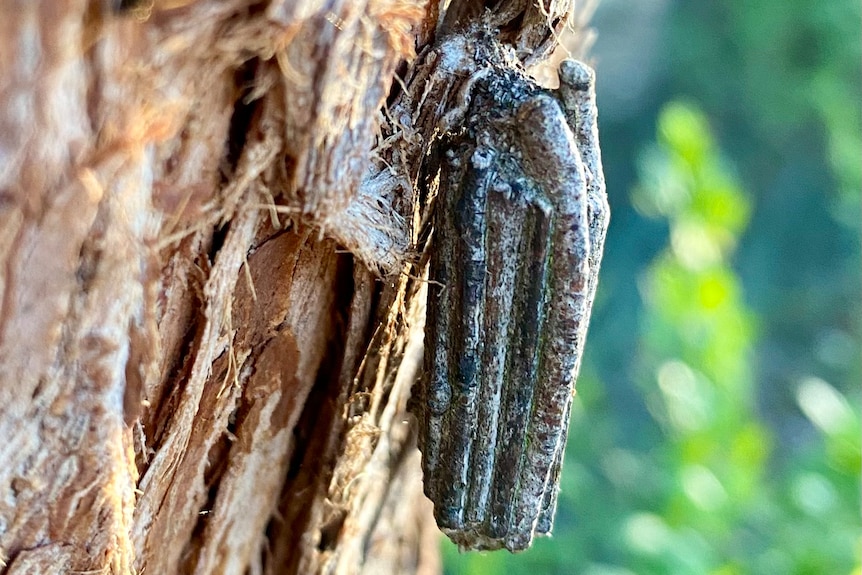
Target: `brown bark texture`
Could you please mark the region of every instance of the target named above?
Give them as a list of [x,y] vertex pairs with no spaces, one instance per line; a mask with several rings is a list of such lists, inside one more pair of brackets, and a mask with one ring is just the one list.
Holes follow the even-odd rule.
[[[253,1],[249,0],[1,0],[0,30],[0,574],[49,573],[340,573],[433,573],[439,570],[436,529],[422,487],[415,431],[405,404],[421,364],[424,286],[421,276],[423,201],[412,197],[410,183],[377,187],[360,184],[386,156],[376,153],[386,122],[386,98],[437,29],[441,6],[416,0]],[[569,10],[567,6],[536,9],[528,2],[498,2],[524,30],[533,16]],[[511,43],[525,52],[538,43],[525,34]],[[451,3],[468,18],[469,3]],[[355,225],[372,219],[379,227]]]

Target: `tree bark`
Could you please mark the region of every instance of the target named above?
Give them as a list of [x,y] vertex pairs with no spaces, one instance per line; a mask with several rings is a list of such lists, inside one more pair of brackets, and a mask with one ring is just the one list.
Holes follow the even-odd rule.
[[420,366],[424,287],[407,274],[379,277],[351,254],[350,233],[335,233],[366,172],[396,68],[433,38],[439,6],[411,0],[292,2],[147,0],[4,0],[0,29],[0,564],[0,573],[433,573],[439,571],[436,528],[422,492],[419,459],[406,402]]

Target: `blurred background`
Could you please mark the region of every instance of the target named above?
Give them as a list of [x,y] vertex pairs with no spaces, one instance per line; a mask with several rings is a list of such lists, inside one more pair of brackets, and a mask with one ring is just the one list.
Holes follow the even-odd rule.
[[463,554],[444,541],[445,571],[450,574],[537,574],[618,575],[668,574],[861,575],[860,564],[860,282],[860,187],[862,183],[862,61],[859,0],[800,1],[742,0],[688,2],[681,0],[601,0],[592,22],[599,35],[591,53],[597,70],[601,139],[612,217],[569,439],[554,535],[516,557],[504,552]]

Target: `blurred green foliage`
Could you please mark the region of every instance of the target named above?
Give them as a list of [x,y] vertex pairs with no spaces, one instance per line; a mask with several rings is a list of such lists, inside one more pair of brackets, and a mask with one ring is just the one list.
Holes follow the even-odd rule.
[[[860,564],[860,331],[860,188],[862,184],[862,56],[860,52],[860,3],[855,0],[832,0],[826,4],[732,0],[693,2],[665,2],[651,21],[629,23],[657,27],[649,88],[639,95],[637,114],[616,117],[603,107],[602,81],[625,86],[625,78],[602,77],[602,37],[594,52],[598,61],[600,124],[612,220],[573,416],[554,537],[538,540],[532,549],[515,557],[504,552],[463,554],[444,542],[446,573],[468,575],[570,573],[581,575],[712,574],[862,575]],[[629,2],[602,0],[619,17],[635,10]]]

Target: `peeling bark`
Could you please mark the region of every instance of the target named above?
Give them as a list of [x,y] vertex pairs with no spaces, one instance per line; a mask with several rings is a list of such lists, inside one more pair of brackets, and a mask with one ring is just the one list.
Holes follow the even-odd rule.
[[[440,6],[418,0],[337,0],[330,2],[47,0],[3,0],[0,22],[0,484],[0,574],[49,573],[435,573],[437,531],[421,489],[421,471],[406,402],[419,367],[424,312],[423,283],[406,274],[378,277],[360,261],[397,269],[404,262],[390,236],[352,224],[357,209],[377,214],[383,227],[421,218],[423,208],[408,197],[362,196],[396,70],[433,38]],[[519,20],[518,1],[499,11],[529,31],[507,30],[520,51],[549,41],[535,38],[537,13]],[[361,249],[365,244],[394,257],[386,261]],[[421,276],[417,252],[411,270]],[[379,212],[390,199],[393,214]]]

